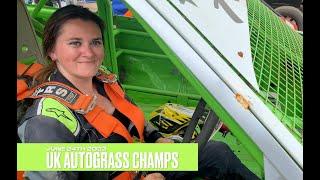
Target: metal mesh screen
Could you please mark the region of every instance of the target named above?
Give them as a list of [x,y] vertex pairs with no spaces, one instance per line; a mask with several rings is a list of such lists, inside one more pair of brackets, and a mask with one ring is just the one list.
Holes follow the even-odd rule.
[[297,139],[302,143],[303,137],[303,68],[303,40],[302,36],[283,23],[280,18],[267,7],[258,0],[247,0],[248,6],[249,26],[251,46],[252,55],[256,77],[260,88],[260,96],[277,117],[284,123]]

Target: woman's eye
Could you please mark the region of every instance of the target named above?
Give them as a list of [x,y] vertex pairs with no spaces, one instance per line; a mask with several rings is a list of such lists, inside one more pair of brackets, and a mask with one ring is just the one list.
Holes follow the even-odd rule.
[[71,46],[77,47],[81,46],[81,42],[77,41],[74,41],[69,43]]
[[98,46],[98,47],[102,45],[102,40],[94,40],[92,43],[93,46]]

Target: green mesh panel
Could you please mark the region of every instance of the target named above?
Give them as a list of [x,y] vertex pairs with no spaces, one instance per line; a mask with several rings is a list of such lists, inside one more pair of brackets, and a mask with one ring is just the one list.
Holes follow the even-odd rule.
[[302,125],[303,119],[303,40],[302,36],[283,23],[279,17],[272,12],[269,8],[265,6],[258,0],[248,0],[248,8],[249,24],[251,47],[252,55],[256,77],[260,88],[260,96],[265,103],[302,144],[303,137],[302,133],[303,129]]

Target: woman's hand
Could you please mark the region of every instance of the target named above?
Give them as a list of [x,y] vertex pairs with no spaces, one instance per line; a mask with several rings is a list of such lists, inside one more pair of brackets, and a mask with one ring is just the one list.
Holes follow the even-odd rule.
[[165,177],[160,173],[150,173],[152,174],[148,174],[148,175],[144,177],[144,180],[165,180]]
[[163,137],[159,138],[154,142],[157,143],[174,143],[174,141],[168,138],[161,138]]

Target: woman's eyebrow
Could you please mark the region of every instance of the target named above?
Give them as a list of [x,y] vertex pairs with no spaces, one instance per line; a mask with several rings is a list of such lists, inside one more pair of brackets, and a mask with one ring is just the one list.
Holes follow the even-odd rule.
[[67,41],[71,41],[75,40],[79,41],[83,39],[80,38],[75,37],[68,39],[67,40]]
[[[67,39],[67,41],[81,41],[82,39],[83,38],[72,37],[74,38]],[[102,42],[102,38],[100,37],[96,37],[98,38],[93,38],[92,41],[94,41],[101,40]]]
[[99,38],[94,38],[93,41],[100,40],[102,40],[102,37],[97,37]]

